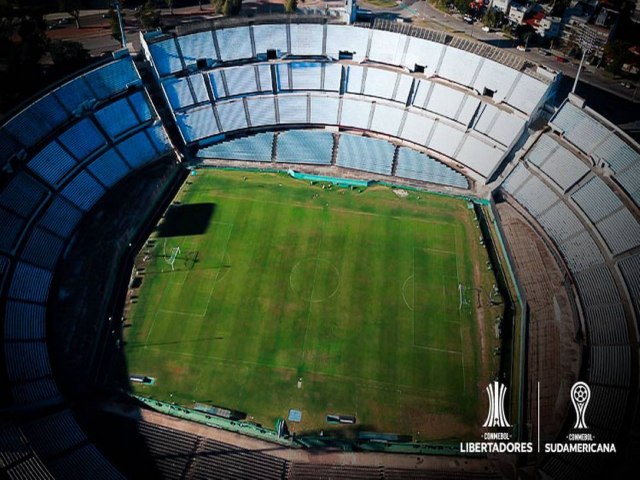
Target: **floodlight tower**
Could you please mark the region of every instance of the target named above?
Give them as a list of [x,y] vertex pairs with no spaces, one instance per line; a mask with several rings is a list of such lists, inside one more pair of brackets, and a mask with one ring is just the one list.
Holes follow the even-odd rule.
[[579,77],[583,67],[583,64],[587,54],[591,52],[594,48],[595,40],[592,35],[588,35],[587,30],[584,25],[581,30],[580,37],[577,43],[580,47],[582,51],[582,56],[581,61],[579,65],[578,71],[576,75],[571,93],[575,93],[576,88],[578,83]]
[[117,17],[121,35],[121,42],[122,48],[126,48],[126,38],[125,34],[124,25],[121,9],[120,0],[113,0],[113,4],[116,10]]

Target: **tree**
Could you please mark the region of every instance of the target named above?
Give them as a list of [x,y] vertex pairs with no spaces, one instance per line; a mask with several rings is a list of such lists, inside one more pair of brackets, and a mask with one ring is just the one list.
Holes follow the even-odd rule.
[[465,14],[469,13],[471,9],[469,0],[454,0],[453,3],[460,13]]
[[525,45],[525,49],[527,49],[530,41],[535,38],[535,34],[533,31],[529,30],[523,33],[520,37],[522,41],[523,41]]
[[214,9],[216,13],[222,13],[225,2],[225,0],[211,0],[211,4]]
[[66,73],[70,73],[79,69],[86,65],[90,60],[89,51],[84,48],[83,45],[78,42],[72,41],[51,41],[49,51],[53,62],[58,71]]
[[160,13],[155,7],[152,0],[147,0],[147,1],[138,13],[135,14],[144,29],[148,30],[153,29],[159,27],[161,22]]
[[495,18],[495,9],[491,8],[487,8],[487,9],[481,20],[484,25],[494,29],[496,21]]
[[296,11],[297,7],[297,0],[285,0],[285,3],[284,7],[286,12],[288,13],[292,13]]
[[58,0],[58,4],[61,11],[68,13],[74,19],[77,28],[81,28],[80,21],[80,10],[83,4],[82,0]]
[[606,70],[612,73],[620,73],[622,66],[633,58],[633,56],[629,50],[632,45],[628,42],[618,40],[614,40],[607,43],[604,47],[604,54],[607,63]]
[[491,28],[496,28],[500,27],[504,20],[504,12],[500,11],[493,8],[488,8],[482,18],[482,23],[487,26]]
[[571,0],[554,0],[551,7],[551,15],[554,16],[558,16],[562,17],[566,9],[570,6],[571,2]]
[[0,83],[2,87],[2,95],[0,95],[0,110],[6,111],[6,107],[20,101],[43,87],[46,83],[40,61],[48,48],[48,40],[45,33],[46,24],[40,13],[33,10],[19,8],[8,5],[0,4],[0,56],[2,67],[0,71]]
[[228,16],[234,16],[239,14],[242,8],[242,0],[211,0],[211,6],[215,9],[216,13],[222,13]]
[[[120,43],[122,42],[122,37],[119,23],[118,16],[115,10],[110,6],[108,13],[109,22],[111,29],[111,35],[114,39]],[[124,17],[124,12],[122,14]]]
[[433,3],[436,8],[442,11],[446,11],[448,10],[448,6],[449,0],[432,0]]
[[242,6],[242,0],[226,0],[223,7],[222,13],[227,16],[234,16],[239,14],[241,10]]

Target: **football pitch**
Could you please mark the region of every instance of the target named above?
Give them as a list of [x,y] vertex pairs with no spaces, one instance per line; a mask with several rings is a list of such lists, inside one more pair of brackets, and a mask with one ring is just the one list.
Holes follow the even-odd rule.
[[413,435],[425,440],[464,438],[481,425],[487,410],[481,406],[484,386],[491,378],[496,360],[488,353],[494,345],[492,312],[482,310],[480,299],[496,280],[486,267],[487,253],[480,244],[473,211],[465,200],[420,192],[398,192],[380,185],[361,191],[335,187],[328,189],[279,174],[207,169],[189,177],[135,262],[144,268],[136,300],[127,313],[126,350],[129,373],[156,377],[154,386],[133,386],[136,393],[189,406],[199,402],[244,412],[269,428],[292,408],[303,411],[296,432],[327,430],[326,414],[356,415],[358,429]]

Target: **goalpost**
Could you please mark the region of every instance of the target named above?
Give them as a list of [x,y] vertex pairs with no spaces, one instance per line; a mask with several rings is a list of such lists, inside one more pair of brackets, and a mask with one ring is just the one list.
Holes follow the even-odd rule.
[[171,249],[171,254],[169,258],[164,260],[170,265],[171,265],[172,271],[174,271],[174,264],[176,259],[180,252],[180,247],[175,247]]

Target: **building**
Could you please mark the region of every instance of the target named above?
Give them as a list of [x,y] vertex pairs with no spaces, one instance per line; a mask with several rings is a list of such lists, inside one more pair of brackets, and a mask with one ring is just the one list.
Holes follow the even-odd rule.
[[640,24],[640,0],[636,0],[635,6],[635,10],[631,10],[630,17],[632,22]]
[[507,15],[510,22],[513,24],[519,25],[524,23],[525,16],[531,12],[535,4],[520,4],[512,2],[509,10]]
[[593,62],[602,58],[604,51],[604,47],[614,35],[619,17],[619,12],[603,6],[600,10],[590,8],[590,4],[579,3],[566,11],[563,20],[564,25],[562,29],[561,40],[570,48],[577,47],[581,50],[585,49],[589,52],[588,57]]
[[619,11],[615,10],[605,7],[603,7],[598,14],[595,19],[595,25],[605,27],[613,27],[617,22]]
[[602,58],[604,52],[604,48],[611,36],[612,30],[606,28],[588,24],[585,17],[572,17],[565,23],[561,37],[567,46],[572,47],[577,47],[581,50],[587,49],[590,57]]
[[492,0],[490,3],[490,7],[503,12],[507,14],[510,8],[511,4],[511,0]]
[[562,23],[562,19],[559,17],[544,16],[536,22],[534,21],[532,25],[534,28],[536,33],[542,38],[551,39],[556,38],[560,35]]

